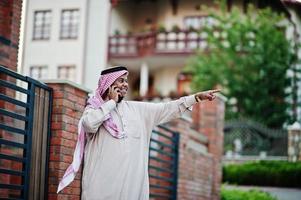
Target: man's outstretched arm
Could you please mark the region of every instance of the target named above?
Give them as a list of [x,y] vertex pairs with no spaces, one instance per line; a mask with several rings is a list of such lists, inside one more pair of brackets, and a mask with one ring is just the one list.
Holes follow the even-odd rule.
[[153,126],[168,122],[169,121],[175,119],[179,117],[192,106],[196,103],[202,101],[207,100],[211,101],[215,99],[215,94],[221,90],[207,90],[209,91],[204,91],[196,93],[196,94],[183,97],[177,100],[172,101],[165,103],[149,103],[145,105],[145,110],[147,114],[145,115],[146,119],[145,119],[148,123],[152,121],[154,123]]

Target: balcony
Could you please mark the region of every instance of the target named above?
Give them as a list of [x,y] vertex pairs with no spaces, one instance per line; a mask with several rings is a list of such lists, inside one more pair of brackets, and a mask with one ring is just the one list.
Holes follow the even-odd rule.
[[146,56],[157,55],[168,55],[175,54],[188,55],[194,53],[198,49],[206,49],[207,45],[206,38],[207,36],[205,32],[198,31],[178,30],[180,31],[160,32],[151,32],[135,34],[123,35],[115,35],[109,37],[109,48],[108,53],[109,58],[138,58]]

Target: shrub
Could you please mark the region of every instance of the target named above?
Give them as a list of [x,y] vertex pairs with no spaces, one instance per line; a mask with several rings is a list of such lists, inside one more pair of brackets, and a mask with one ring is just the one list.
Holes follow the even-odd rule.
[[221,200],[278,200],[269,194],[268,193],[257,190],[254,190],[244,191],[236,189],[232,189],[230,190],[222,188],[221,195]]
[[234,184],[243,185],[270,186],[285,187],[296,187],[301,188],[301,162],[293,163],[285,161],[261,161],[255,162],[247,163],[239,165],[228,165],[223,167],[223,182]]

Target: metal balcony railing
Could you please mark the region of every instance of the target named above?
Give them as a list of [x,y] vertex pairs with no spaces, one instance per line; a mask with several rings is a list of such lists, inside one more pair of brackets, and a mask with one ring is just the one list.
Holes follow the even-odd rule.
[[197,49],[207,49],[207,44],[206,40],[207,36],[205,32],[199,31],[193,31],[183,30],[181,31],[159,32],[150,32],[138,34],[122,35],[115,35],[109,37],[109,58],[128,57],[142,57],[147,55],[164,54],[189,54],[193,53]]

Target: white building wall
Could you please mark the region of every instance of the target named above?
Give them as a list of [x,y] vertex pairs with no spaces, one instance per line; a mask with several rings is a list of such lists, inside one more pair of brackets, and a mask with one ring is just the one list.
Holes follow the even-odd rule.
[[180,27],[184,27],[184,17],[189,16],[195,16],[204,15],[208,14],[208,10],[204,9],[199,10],[195,8],[199,5],[204,5],[212,8],[213,2],[209,0],[206,0],[201,2],[198,0],[183,0],[178,2],[178,6],[176,15],[173,14],[172,6],[170,1],[163,0],[159,0],[155,2],[149,1],[142,1],[138,3],[125,1],[126,2],[120,2],[117,6],[112,9],[111,17],[110,30],[110,34],[113,35],[115,30],[119,30],[121,34],[125,34],[129,31],[135,32],[139,32],[146,31],[150,26],[146,24],[146,19],[152,19],[153,25],[158,27],[162,25],[168,30],[170,30],[174,24]]
[[134,27],[134,18],[138,16],[133,15],[138,13],[136,12],[142,12],[138,10],[137,9],[134,13],[133,10],[134,8],[132,4],[128,3],[119,3],[121,4],[111,10],[111,18],[109,22],[110,30],[110,35],[114,35],[116,30],[117,30],[121,33],[119,34],[127,34],[128,31],[133,31]]
[[[27,0],[24,45],[21,74],[30,75],[30,66],[48,66],[48,76],[44,79],[54,79],[58,78],[58,66],[67,65],[76,66],[76,70],[74,78],[75,82],[93,90],[96,88],[99,77],[100,71],[106,67],[107,63],[107,44],[110,12],[111,6],[110,1],[106,0]],[[60,39],[60,35],[61,13],[63,9],[79,9],[79,31],[77,39]],[[39,10],[51,10],[51,32],[49,40],[33,40],[34,12]]]
[[205,9],[197,9],[198,6],[207,6],[212,8],[213,6],[213,1],[207,0],[202,1],[196,0],[187,0],[183,1],[183,0],[178,2],[178,6],[176,15],[173,14],[173,12],[171,4],[169,1],[161,0],[160,0],[158,4],[158,23],[164,25],[167,30],[169,30],[175,25],[176,25],[180,27],[184,27],[184,17],[190,16],[194,16],[207,15],[209,10]]
[[90,89],[95,90],[97,86],[98,80],[100,75],[100,71],[107,67],[107,55],[109,26],[110,20],[111,5],[109,0],[88,0],[88,10],[89,8],[88,17],[87,34],[86,43],[86,47],[81,47],[85,49],[83,53],[85,58],[84,63],[85,68],[83,70],[83,82],[86,87]]
[[[288,8],[289,11],[291,15],[293,23],[294,22],[296,26],[295,28],[298,33],[299,36],[298,41],[300,45],[301,43],[301,15],[297,13],[298,11],[299,10],[295,9]],[[298,86],[298,92],[297,90],[298,100],[297,117],[298,121],[301,122],[301,74],[300,71],[297,75],[299,79]],[[297,48],[300,50],[298,52],[299,64],[297,64],[297,68],[300,70],[301,70],[301,48]],[[289,27],[291,28],[288,32],[289,38],[292,38],[293,36],[293,31],[294,31],[293,27]]]
[[182,69],[182,67],[177,67],[173,68],[162,68],[157,70],[153,73],[154,79],[154,87],[156,91],[160,94],[164,96],[168,96],[172,91],[175,92],[177,91],[177,78]]
[[[71,1],[67,0],[28,0],[27,5],[27,12],[25,26],[24,48],[23,55],[23,69],[22,71],[24,75],[30,75],[30,67],[43,65],[48,66],[48,75],[47,79],[53,79],[57,78],[57,67],[63,65],[72,65],[76,66],[76,73],[75,82],[82,85],[82,80],[81,73],[83,65],[83,59],[84,43],[86,24],[86,0],[75,0]],[[79,31],[77,39],[61,40],[60,35],[61,13],[63,9],[79,9]],[[51,32],[49,40],[33,40],[34,12],[39,10],[51,10]]]

